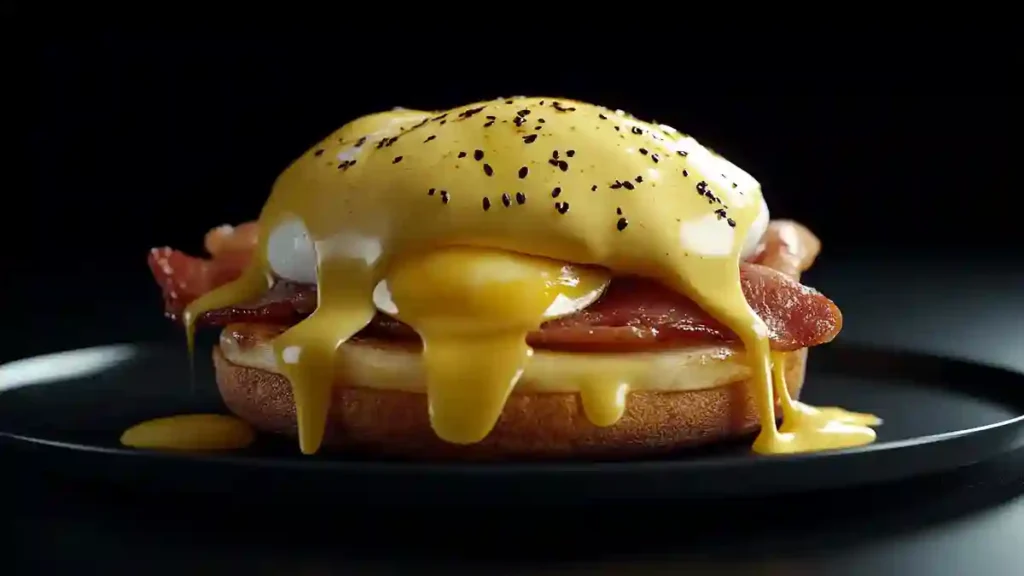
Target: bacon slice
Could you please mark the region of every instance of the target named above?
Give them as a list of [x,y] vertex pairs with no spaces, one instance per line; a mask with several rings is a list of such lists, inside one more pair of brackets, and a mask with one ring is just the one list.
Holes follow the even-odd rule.
[[[638,278],[616,278],[604,296],[582,312],[548,322],[528,336],[528,342],[537,348],[586,351],[632,351],[699,342],[735,342],[738,337],[692,302],[652,281]],[[752,262],[741,264],[741,283],[749,304],[770,327],[773,349],[788,351],[829,342],[841,330],[842,316],[835,304],[819,293],[800,284],[797,279],[818,254],[818,241],[806,228],[791,222],[773,222]],[[211,245],[208,234],[207,246],[214,254],[212,261],[195,258],[165,248],[152,251],[149,264],[164,292],[168,315],[175,315],[194,298],[239,276],[248,260],[249,252]],[[257,301],[208,312],[197,319],[200,325],[222,326],[237,322],[285,325],[293,325],[316,310],[316,287],[281,281]],[[411,327],[379,313],[360,336],[406,340],[419,339]]]
[[148,265],[163,294],[166,317],[178,318],[187,305],[204,294],[239,277],[247,266],[258,241],[258,227],[254,221],[235,227],[224,225],[209,231],[204,240],[204,247],[214,258],[208,259],[194,257],[168,247],[151,248],[148,258]]
[[223,225],[209,231],[204,238],[204,248],[215,257],[236,253],[251,254],[256,248],[258,244],[258,222],[248,222],[237,226]]
[[754,263],[761,264],[799,280],[800,274],[808,269],[813,263],[820,251],[821,245],[817,237],[806,227],[796,222],[785,220],[777,220],[769,223],[767,230],[754,254],[749,260]]
[[165,315],[171,318],[178,318],[188,304],[204,294],[235,279],[244,271],[249,259],[249,254],[234,253],[209,260],[194,257],[166,247],[152,249],[149,254],[148,263],[155,280],[162,290],[165,306]]
[[[706,313],[695,303],[649,280],[634,278],[616,278],[604,296],[595,304],[581,312],[546,323],[540,331],[530,334],[529,344],[546,349],[577,349],[592,350],[596,348],[621,351],[677,344],[682,341],[733,342],[738,339],[730,330]],[[781,273],[761,265],[744,263],[741,267],[741,282],[747,301],[770,328],[773,349],[790,351],[831,341],[841,328],[842,317],[840,311],[828,298]]]
[[209,311],[201,315],[197,320],[198,326],[222,326],[232,323],[252,323],[284,325],[289,326],[297,323],[312,313],[317,308],[317,292],[315,286],[279,281],[259,299],[251,302]]
[[[616,278],[603,297],[581,312],[545,323],[540,330],[528,334],[528,343],[537,348],[588,351],[630,351],[699,342],[735,342],[737,337],[693,302],[651,281],[637,278]],[[829,342],[840,331],[842,319],[840,311],[829,299],[783,274],[761,265],[743,264],[741,270],[743,288],[749,303],[770,328],[774,349],[787,351]],[[220,326],[240,322],[292,325],[313,311],[316,305],[316,287],[282,282],[257,302],[209,312],[198,320],[200,324]],[[415,340],[419,337],[410,327],[392,318],[379,314],[361,335],[387,339]]]

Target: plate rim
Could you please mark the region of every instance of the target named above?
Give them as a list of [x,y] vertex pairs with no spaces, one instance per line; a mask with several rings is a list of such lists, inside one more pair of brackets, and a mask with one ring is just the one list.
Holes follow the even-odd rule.
[[[309,471],[314,470],[382,475],[403,475],[413,472],[435,476],[481,477],[513,475],[582,474],[629,475],[656,472],[679,474],[687,471],[746,468],[769,465],[794,466],[845,457],[887,454],[905,449],[936,445],[1024,426],[1024,402],[1017,408],[1021,413],[1016,417],[976,427],[851,448],[810,453],[770,456],[751,454],[718,456],[705,458],[667,458],[654,460],[578,461],[439,462],[352,460],[309,458],[254,457],[229,453],[181,453],[84,444],[25,435],[17,432],[0,429],[0,442],[113,457],[134,457],[156,462],[186,461],[192,464]],[[905,362],[934,363],[962,369],[979,370],[1024,382],[1024,371],[980,361],[899,348],[837,342],[816,350],[815,358],[828,355],[859,354],[898,358]],[[124,349],[128,345],[137,351],[155,353],[173,349],[166,342],[101,345],[38,355],[3,363],[0,367],[17,362],[83,350]],[[955,382],[951,387],[962,390]],[[922,379],[924,385],[934,385]]]

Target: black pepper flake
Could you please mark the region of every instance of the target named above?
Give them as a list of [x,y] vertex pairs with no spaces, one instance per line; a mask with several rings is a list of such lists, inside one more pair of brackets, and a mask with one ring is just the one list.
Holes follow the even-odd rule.
[[569,210],[569,206],[568,202],[556,202],[555,205],[556,210],[561,214],[566,214]]
[[616,214],[618,215],[622,215],[622,211],[621,207],[617,207],[616,210]]
[[712,192],[708,185],[705,181],[701,181],[695,186],[698,194],[707,198],[710,204],[722,204],[721,200]]
[[730,227],[736,227],[736,221],[731,218],[726,218],[727,222]]
[[628,190],[634,190],[635,188],[634,184],[632,182],[628,181],[622,181],[622,186]]
[[352,166],[356,164],[356,160],[348,160],[338,163],[337,169],[342,171],[346,170]]
[[458,158],[465,158],[467,155],[468,154],[464,151],[460,151],[458,154]]
[[640,135],[643,134],[643,130],[639,127],[634,126],[633,128],[632,126],[631,132],[636,135]]
[[364,136],[359,138],[355,144],[356,147],[360,147],[362,146],[366,143],[367,137]]
[[543,118],[539,118],[538,117],[537,122],[541,124],[546,123],[546,120]]
[[433,121],[440,121],[444,119],[445,119],[448,114],[449,113],[445,112],[433,118],[430,119]]
[[513,120],[513,122],[517,127],[521,127],[526,121],[523,116],[516,116]]
[[505,104],[510,104],[514,103],[514,101],[510,99],[509,100],[505,100]]
[[432,197],[435,193],[435,188],[430,188],[428,191],[428,195]]
[[465,110],[459,114],[459,118],[466,119],[464,118],[469,118],[475,115],[484,110],[485,106],[481,106],[481,107],[469,109]]
[[519,169],[518,173],[518,177],[521,179],[525,179],[529,172],[528,167],[524,166]]
[[566,154],[569,158],[570,156],[570,158],[575,156],[575,150],[571,149],[566,152]]
[[558,164],[557,162],[558,167],[562,172],[566,172],[568,169],[568,163],[565,161],[558,161]]
[[549,159],[548,162],[550,165],[558,167],[557,166],[559,165],[559,161],[553,158],[551,159]]
[[522,192],[517,192],[515,196],[517,204],[521,205],[525,204],[526,200],[526,195]]
[[684,177],[688,177],[688,171],[684,169],[682,172],[682,174]]
[[425,143],[432,141],[436,138],[436,135],[430,135],[422,142]]
[[592,185],[591,190],[592,191],[596,191],[598,187],[597,185]]
[[485,196],[482,200],[482,206],[484,211],[488,211],[491,206],[490,198],[486,197]]
[[655,153],[651,155],[651,158],[654,163],[658,163],[660,160],[660,159],[659,155]]
[[448,192],[444,190],[440,191],[440,196],[443,204],[448,204],[450,198]]
[[684,157],[688,156],[688,152],[684,151],[677,151],[677,154],[680,156]]
[[387,147],[389,147],[395,143],[398,139],[398,137],[391,137],[389,138],[385,138],[381,140],[377,143],[376,149],[381,149]]
[[489,127],[493,125],[495,121],[495,120],[491,119],[493,120],[489,120],[482,126],[485,127]]
[[536,131],[540,131],[542,128],[542,126],[538,125],[539,126],[535,126],[534,130]]
[[488,176],[492,176],[493,174],[493,169],[490,165],[485,163],[483,166],[483,170],[486,175]]
[[611,190],[612,189],[618,189],[622,188],[623,184],[619,181],[615,181],[614,183],[610,185]]
[[501,197],[502,204],[506,207],[509,207],[511,204],[511,196],[507,193],[503,193]]
[[598,114],[598,115],[600,119],[605,120],[609,119],[608,118],[607,116],[601,113]]
[[642,155],[646,155],[650,152],[645,148],[639,148],[638,152],[639,151]]
[[319,149],[315,151],[313,155],[316,157],[318,157],[322,155],[324,151],[323,149]]
[[524,143],[529,144],[535,142],[539,135],[533,134],[530,135],[524,136],[523,139]]
[[635,180],[637,183],[641,183],[643,182],[643,178],[641,175],[637,175],[639,176],[636,176]]
[[624,217],[620,217],[617,222],[616,227],[618,231],[622,231],[626,229],[628,225],[628,220]]
[[517,116],[522,117],[524,117],[530,114],[532,112],[528,109],[523,109],[516,112]]
[[551,107],[560,112],[571,112],[577,109],[574,107],[566,107],[558,102],[551,102]]
[[559,158],[559,154],[558,150],[553,150],[552,154],[552,158],[557,159]]
[[561,187],[556,187],[552,190],[551,194],[552,198],[557,198],[560,194],[562,190]]
[[617,131],[621,131],[621,127],[620,126],[616,126],[613,128]]
[[478,149],[474,151],[474,160],[478,161],[482,160],[484,156],[484,151]]
[[398,156],[393,159],[393,164],[396,164],[402,161],[403,157],[404,156]]
[[734,189],[738,187],[738,184],[734,182],[732,184],[732,188],[734,188]]

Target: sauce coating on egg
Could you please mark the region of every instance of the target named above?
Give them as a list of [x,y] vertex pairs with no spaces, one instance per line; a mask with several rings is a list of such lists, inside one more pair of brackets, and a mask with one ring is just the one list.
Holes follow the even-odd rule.
[[[191,335],[195,319],[204,312],[256,297],[269,287],[276,264],[275,232],[291,226],[312,246],[319,300],[316,312],[274,340],[276,362],[293,386],[302,452],[317,452],[330,407],[337,348],[369,323],[378,309],[409,324],[422,337],[431,422],[439,437],[458,444],[480,441],[491,430],[532,353],[524,336],[552,317],[575,312],[598,296],[615,274],[652,278],[688,297],[740,336],[752,371],[752,390],[762,428],[754,447],[760,453],[783,453],[858,445],[873,441],[872,417],[833,409],[814,409],[788,398],[779,360],[773,361],[767,326],[749,306],[740,285],[739,261],[767,222],[767,209],[756,179],[673,129],[642,122],[624,113],[580,102],[543,98],[513,98],[473,104],[442,112],[403,110],[366,116],[346,125],[299,158],[280,176],[261,214],[258,254],[242,277],[192,302],[183,316]],[[588,418],[597,425],[612,425],[621,417],[629,391],[628,375],[609,374],[605,381],[580,383],[581,399]],[[776,427],[775,396],[787,420],[782,430]],[[387,308],[378,303],[382,285],[389,295]]]

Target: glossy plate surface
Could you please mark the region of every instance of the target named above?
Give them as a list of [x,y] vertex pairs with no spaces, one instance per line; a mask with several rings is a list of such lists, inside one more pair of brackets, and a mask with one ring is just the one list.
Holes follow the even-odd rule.
[[325,456],[303,457],[292,440],[264,436],[249,450],[228,454],[152,453],[121,448],[117,441],[121,430],[141,420],[180,413],[223,411],[205,352],[198,355],[195,384],[191,382],[185,352],[173,347],[124,345],[84,349],[18,361],[0,366],[0,437],[4,448],[60,473],[147,490],[212,491],[339,492],[387,498],[388,502],[454,498],[458,501],[525,498],[531,501],[618,498],[677,498],[768,495],[890,481],[969,465],[1024,446],[1024,375],[996,368],[917,354],[832,345],[811,351],[805,399],[813,404],[832,405],[878,414],[885,420],[875,445],[857,449],[788,457],[758,457],[742,443],[682,453],[672,458],[634,462],[594,462],[474,464],[425,464]]

